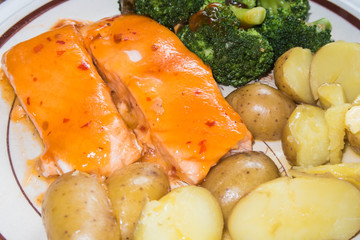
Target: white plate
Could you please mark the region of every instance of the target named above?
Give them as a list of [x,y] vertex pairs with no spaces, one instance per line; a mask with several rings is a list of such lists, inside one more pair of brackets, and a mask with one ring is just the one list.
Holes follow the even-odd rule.
[[[35,135],[35,130],[23,121],[19,123],[8,121],[11,108],[8,102],[0,98],[0,239],[16,240],[17,239],[38,240],[47,239],[42,224],[40,214],[40,206],[36,200],[47,186],[40,179],[29,171],[28,161],[35,158],[41,153],[42,147]],[[0,56],[13,45],[42,33],[54,25],[59,19],[70,18],[80,20],[89,20],[94,21],[106,17],[119,14],[117,0],[79,0],[67,1],[61,0],[45,1],[41,0],[33,1],[28,0],[20,1],[7,0],[0,5],[0,52]],[[360,11],[359,3],[354,0],[334,1],[344,8],[349,8],[348,12],[328,1],[317,0],[320,4],[311,1],[311,12],[310,21],[323,17],[330,19],[333,26],[333,39],[338,40],[344,40],[352,42],[359,42],[360,36]],[[254,145],[256,149],[265,151],[272,156],[275,161],[284,160],[279,143],[274,142],[266,143],[258,142]],[[356,156],[349,152],[347,156],[348,161],[354,160]],[[225,87],[224,94],[228,93],[232,88]],[[4,97],[6,93],[0,92],[0,96]]]

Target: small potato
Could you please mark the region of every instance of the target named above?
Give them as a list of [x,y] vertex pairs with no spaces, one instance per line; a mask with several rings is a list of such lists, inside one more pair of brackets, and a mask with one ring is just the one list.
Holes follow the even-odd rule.
[[268,156],[261,152],[250,151],[233,155],[222,160],[217,165],[213,167],[201,185],[209,190],[218,201],[222,210],[225,222],[230,214],[232,209],[239,200],[241,198],[257,186],[280,176],[278,169],[272,160]]
[[355,105],[351,107],[348,111],[345,116],[345,125],[347,130],[346,131],[347,138],[350,145],[354,150],[355,151],[360,154],[360,107],[360,103],[354,102]]
[[276,62],[274,68],[274,73],[275,83],[279,90],[283,92],[297,102],[300,103],[314,104],[314,100],[311,92],[309,78],[310,66],[312,58],[312,53],[309,49],[305,49],[300,47],[296,47],[289,50],[279,57]]
[[325,45],[316,52],[313,57],[310,68],[310,87],[315,100],[319,99],[317,91],[320,86],[325,83],[339,83],[343,87],[345,95],[346,102],[352,102],[360,93],[360,43],[354,43],[342,41],[337,41]]
[[144,162],[137,162],[122,168],[113,173],[106,181],[108,188],[109,196],[112,203],[117,220],[120,227],[122,240],[133,239],[133,234],[137,223],[144,205],[149,201],[159,199],[169,192],[169,181],[167,176],[157,165]]
[[273,240],[277,239],[308,240],[345,240],[349,239],[357,233],[360,229],[360,191],[351,184],[345,181],[333,178],[308,177],[304,178],[294,178],[282,177],[263,184],[241,199],[234,208],[229,218],[228,227],[232,240],[249,240],[260,239]]
[[42,217],[46,232],[49,240],[101,239],[108,240],[120,239],[120,232],[115,217],[112,212],[110,202],[103,187],[95,177],[77,171],[67,173],[57,178],[49,187],[44,196],[42,204]]
[[259,83],[252,83],[244,86],[230,93],[226,98],[228,102],[241,117],[248,128],[256,140],[279,140],[281,137],[283,128],[290,115],[296,106],[293,101],[278,90],[267,85]]
[[303,166],[317,166],[329,161],[329,132],[325,116],[325,112],[320,107],[304,104],[302,105],[298,105],[291,115],[287,123],[284,128],[282,139],[282,148],[287,159],[291,163],[294,165]]
[[318,93],[320,104],[322,108],[326,109],[332,106],[340,105],[345,103],[345,95],[343,89],[341,85],[336,83],[325,83],[319,87],[317,91]]
[[141,217],[134,233],[135,240],[176,240],[180,239],[213,240],[220,240],[223,232],[223,219],[221,210],[216,200],[209,191],[204,188],[196,186],[185,186],[173,190],[158,201],[154,200],[146,204],[142,212]]

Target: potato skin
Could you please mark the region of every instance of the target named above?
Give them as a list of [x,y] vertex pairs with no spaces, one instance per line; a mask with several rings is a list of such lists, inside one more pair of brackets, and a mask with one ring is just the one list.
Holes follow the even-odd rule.
[[211,169],[201,186],[207,188],[217,200],[222,210],[225,221],[227,220],[233,208],[240,198],[241,198],[257,186],[280,176],[280,174],[277,167],[271,159],[262,152],[251,151],[249,152],[245,152],[230,156],[224,159]]
[[104,187],[95,177],[76,171],[67,173],[57,178],[49,187],[44,196],[42,204],[42,219],[46,230],[47,236],[49,240],[84,239],[100,239],[109,240],[120,239],[120,232],[108,198]]
[[137,223],[144,205],[149,201],[159,199],[169,192],[169,181],[167,176],[157,165],[144,162],[137,162],[120,169],[110,176],[105,182],[108,188],[109,195],[121,232],[122,239],[133,239],[133,234]]
[[278,90],[267,85],[256,82],[256,83],[246,85],[230,93],[226,98],[228,102],[241,117],[248,128],[256,140],[279,140],[281,137],[283,128],[288,118],[297,105],[288,97]]

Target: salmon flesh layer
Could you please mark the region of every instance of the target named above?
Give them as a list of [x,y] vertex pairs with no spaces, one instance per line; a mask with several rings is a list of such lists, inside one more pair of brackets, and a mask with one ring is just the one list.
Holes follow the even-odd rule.
[[105,19],[80,29],[87,48],[92,55],[97,67],[108,83],[111,89],[115,91],[120,113],[129,126],[133,129],[140,142],[144,145],[145,151],[144,161],[158,162],[169,175],[172,171],[184,181],[191,184],[197,184],[205,177],[211,167],[217,163],[220,158],[230,151],[237,149],[250,150],[252,145],[252,137],[240,117],[228,104],[222,95],[212,75],[211,69],[185,47],[175,34],[163,26],[148,18],[137,15],[124,15]]
[[119,168],[138,160],[141,156],[142,149],[133,132],[128,129],[117,110],[112,100],[109,88],[103,81],[92,62],[91,57],[83,45],[83,39],[74,26],[66,26],[45,33],[17,45],[4,54],[2,61],[4,72],[12,85],[23,107],[39,132],[44,144],[45,148],[40,161],[40,166],[44,176],[58,175],[75,169],[91,173],[107,176]]

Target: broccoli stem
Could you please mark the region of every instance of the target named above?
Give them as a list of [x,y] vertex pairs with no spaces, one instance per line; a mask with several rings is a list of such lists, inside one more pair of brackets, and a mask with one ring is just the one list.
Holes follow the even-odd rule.
[[240,20],[241,26],[245,28],[249,28],[255,25],[260,25],[264,20],[266,16],[266,9],[262,7],[257,7],[249,9],[244,8],[240,8],[230,4],[230,8],[233,12],[236,17]]
[[332,26],[329,20],[325,18],[320,18],[322,19],[319,19],[315,21],[314,21],[306,24],[309,26],[316,26],[319,31],[330,30],[330,31],[332,30]]
[[258,6],[260,6],[264,7],[264,8],[269,10],[270,15],[276,14],[279,8],[289,9],[290,7],[290,3],[286,1],[282,0],[258,0],[257,2]]

